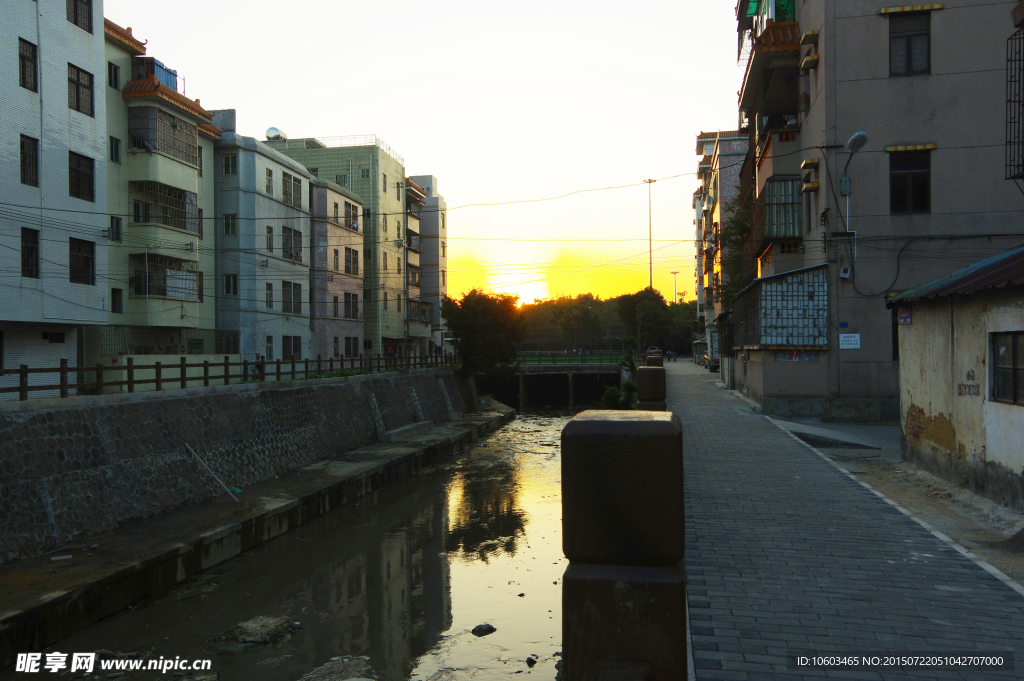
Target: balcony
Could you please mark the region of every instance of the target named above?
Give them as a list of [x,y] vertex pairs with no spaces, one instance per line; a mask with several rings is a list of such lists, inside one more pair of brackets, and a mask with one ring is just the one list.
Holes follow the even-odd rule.
[[430,323],[431,317],[432,304],[416,300],[408,299],[406,307],[406,319],[410,321],[416,321],[426,323]]
[[776,23],[769,19],[761,33],[751,40],[750,52],[740,92],[739,103],[741,108],[746,108],[751,105],[761,82],[761,76],[770,62],[779,65],[779,61],[786,62],[799,69],[799,64],[801,36],[798,22],[794,21],[782,23]]
[[801,213],[801,177],[784,175],[768,178],[764,187],[754,202],[752,214],[752,230],[750,240],[754,253],[759,253],[776,240],[796,240],[802,238]]
[[409,230],[407,231],[408,239],[408,249],[415,252],[419,253],[421,249],[420,246],[421,242],[419,234]]
[[131,296],[162,297],[193,301],[202,301],[202,273],[198,271],[197,262],[153,253],[147,254],[130,254],[129,258],[132,275],[129,281],[129,290]]

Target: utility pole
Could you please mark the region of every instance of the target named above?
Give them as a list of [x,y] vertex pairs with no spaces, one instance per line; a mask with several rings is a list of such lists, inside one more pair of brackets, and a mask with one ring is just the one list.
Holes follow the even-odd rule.
[[653,291],[653,253],[651,205],[651,185],[657,181],[654,179],[646,179],[642,181],[648,185],[649,191],[649,286]]
[[669,272],[673,275],[673,303],[677,302],[676,281],[676,276],[678,273],[678,271],[673,271]]

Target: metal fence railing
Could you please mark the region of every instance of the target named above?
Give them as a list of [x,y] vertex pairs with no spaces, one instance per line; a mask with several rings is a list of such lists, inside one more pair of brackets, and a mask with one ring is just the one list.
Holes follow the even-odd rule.
[[[436,367],[452,367],[458,362],[453,354],[442,355],[335,358],[257,362],[246,360],[232,363],[226,355],[223,362],[191,362],[183,355],[178,363],[134,364],[134,358],[128,357],[124,366],[97,365],[73,367],[63,358],[58,367],[35,368],[23,365],[16,369],[0,370],[0,380],[5,376],[18,376],[18,385],[0,388],[0,399],[11,393],[17,393],[19,400],[26,401],[35,392],[58,393],[60,398],[68,398],[73,391],[76,395],[102,394],[116,387],[130,393],[234,383],[298,380]],[[30,384],[29,376],[55,375],[53,384]]]

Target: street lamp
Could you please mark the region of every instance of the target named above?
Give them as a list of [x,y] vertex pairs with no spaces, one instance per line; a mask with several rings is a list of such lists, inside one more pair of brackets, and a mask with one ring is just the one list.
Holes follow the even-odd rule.
[[651,185],[657,181],[654,179],[646,179],[642,181],[648,185],[649,191],[649,288],[653,289],[653,246],[652,235],[651,200]]
[[[846,196],[846,216],[845,225],[847,233],[852,231],[849,228],[850,213],[849,202],[849,196],[851,192],[851,181],[847,174],[847,170],[854,155],[864,147],[868,140],[868,134],[864,131],[859,131],[852,136],[845,145],[844,149],[849,155],[840,184],[840,191],[842,195]],[[857,261],[857,232],[853,230],[854,240],[854,260]]]

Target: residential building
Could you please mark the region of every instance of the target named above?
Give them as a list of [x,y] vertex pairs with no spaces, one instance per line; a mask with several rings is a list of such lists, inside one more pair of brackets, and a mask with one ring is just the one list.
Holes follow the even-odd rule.
[[236,131],[235,110],[214,111],[213,125],[223,132],[215,144],[214,168],[216,193],[216,215],[215,228],[217,296],[216,325],[224,344],[223,352],[236,351],[246,360],[289,361],[314,357],[310,332],[310,240],[309,183],[312,176],[302,165],[254,138],[239,135]]
[[106,152],[108,280],[103,283],[108,295],[107,325],[85,329],[85,363],[122,368],[129,356],[146,356],[143,363],[176,363],[181,355],[203,355],[211,359],[220,352],[215,339],[215,281],[209,275],[215,270],[214,234],[204,229],[204,221],[214,217],[214,141],[220,134],[210,124],[211,116],[199,103],[181,94],[177,73],[146,53],[146,46],[128,30],[105,19],[106,59],[104,90],[106,106]]
[[427,349],[435,353],[446,351],[451,346],[445,343],[446,326],[441,313],[441,303],[447,296],[447,267],[448,243],[446,202],[437,189],[437,179],[429,174],[410,177],[413,183],[422,188],[425,195],[424,207],[420,224],[421,247],[420,254],[421,282],[421,300],[430,305],[432,345]]
[[421,357],[430,353],[430,345],[432,341],[432,303],[422,301],[422,272],[420,259],[421,243],[421,222],[426,197],[424,189],[407,177],[405,183],[407,256],[406,297],[407,302],[406,313],[406,335],[408,339],[408,354]]
[[361,272],[361,262],[364,245],[360,227],[363,211],[362,201],[352,192],[332,182],[315,177],[310,180],[309,208],[311,215],[310,231],[311,245],[310,275],[312,344],[310,357],[335,358],[353,358],[362,356],[363,324],[363,276]]
[[1024,428],[1024,245],[981,261],[892,297],[888,303],[898,317],[903,458],[911,460],[951,481],[1018,510],[1024,510],[1024,455],[1019,438]]
[[[106,324],[110,306],[107,264],[106,98],[102,96],[106,74],[102,3],[85,0],[76,3],[26,2],[5,3],[3,36],[0,40],[5,66],[0,72],[0,156],[4,164],[0,180],[0,267],[5,273],[0,282],[0,367],[7,369],[20,367],[57,367],[62,359],[74,367],[81,359],[82,328]],[[57,377],[45,374],[29,374],[30,385],[54,385]],[[0,386],[17,385],[18,376],[0,377]]]
[[277,134],[265,144],[306,167],[313,176],[331,180],[362,198],[364,209],[363,226],[364,242],[363,273],[364,287],[364,355],[372,356],[400,354],[406,343],[405,306],[405,277],[403,264],[406,260],[404,180],[404,159],[374,135],[344,137],[288,139],[284,134]]
[[[753,282],[732,301],[737,386],[761,403],[766,413],[845,419],[897,421],[900,416],[899,361],[895,315],[885,308],[885,295],[909,289],[1019,242],[1024,208],[1017,189],[1004,181],[1006,38],[1013,29],[1007,6],[955,0],[940,4],[891,6],[883,2],[836,3],[823,0],[739,0],[737,11],[740,58],[747,63],[739,94],[740,129],[749,136],[749,150],[742,167],[740,199],[751,209],[751,225],[743,247],[744,280]],[[868,137],[859,136],[848,150],[845,146],[861,130]],[[965,26],[977,40],[964,40]]]
[[736,247],[731,245],[728,236],[729,222],[738,209],[735,202],[740,192],[740,169],[747,153],[748,137],[735,130],[698,134],[696,153],[702,156],[698,169],[698,177],[702,183],[700,193],[702,214],[698,258],[703,279],[701,289],[704,320],[704,335],[709,361],[708,369],[720,373],[723,381],[731,388],[734,384],[734,363],[726,320],[729,308],[723,299],[735,286],[741,275],[736,268],[740,264]]

